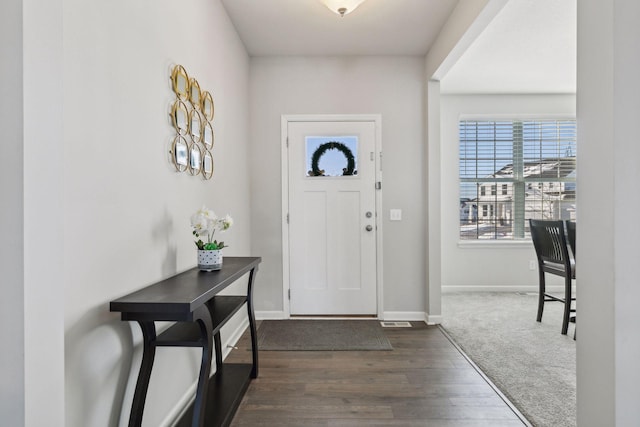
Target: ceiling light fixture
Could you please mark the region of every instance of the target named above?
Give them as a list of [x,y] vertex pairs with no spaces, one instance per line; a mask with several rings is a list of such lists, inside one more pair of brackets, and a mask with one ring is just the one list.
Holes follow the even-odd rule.
[[354,11],[359,5],[366,0],[321,0],[324,5],[329,9],[342,17]]

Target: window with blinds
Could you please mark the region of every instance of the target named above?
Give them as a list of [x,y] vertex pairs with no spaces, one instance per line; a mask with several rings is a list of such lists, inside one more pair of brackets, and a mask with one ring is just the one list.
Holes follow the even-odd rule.
[[529,238],[528,219],[576,219],[576,120],[465,121],[459,122],[460,238],[464,240],[489,239],[502,240]]

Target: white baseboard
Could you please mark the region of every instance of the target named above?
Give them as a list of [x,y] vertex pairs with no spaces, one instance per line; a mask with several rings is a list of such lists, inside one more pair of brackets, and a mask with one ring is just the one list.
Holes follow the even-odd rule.
[[425,321],[425,312],[395,312],[385,311],[381,320],[388,321]]
[[[538,285],[532,286],[479,286],[469,285],[467,286],[464,285],[460,286],[442,286],[442,293],[465,292],[529,292],[538,293]],[[564,292],[564,285],[547,285],[546,290],[552,292]]]
[[[421,321],[426,323],[429,325],[434,325],[442,323],[442,315],[429,315],[424,312],[415,312],[403,311],[395,312],[387,311],[383,313],[383,317],[379,320],[390,321]],[[280,311],[262,311],[260,312],[256,312],[256,320],[279,320],[288,319],[284,312]],[[450,292],[461,291],[461,289],[457,289]]]
[[249,322],[248,317],[243,316],[239,325],[229,332],[229,335],[222,343],[223,361],[227,357],[233,348],[237,343],[243,334],[249,327]]
[[283,311],[256,311],[255,316],[257,320],[282,320],[290,318],[284,313],[286,312]]
[[441,324],[443,320],[443,316],[441,315],[430,315],[425,313],[425,317],[424,320],[427,325],[436,325]]

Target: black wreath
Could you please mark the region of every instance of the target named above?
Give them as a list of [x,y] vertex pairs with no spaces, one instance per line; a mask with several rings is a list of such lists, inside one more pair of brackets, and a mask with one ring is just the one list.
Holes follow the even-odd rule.
[[321,157],[326,151],[336,149],[340,150],[343,153],[347,160],[347,167],[343,169],[343,175],[354,175],[358,173],[355,170],[355,159],[353,154],[349,148],[344,144],[336,141],[332,141],[320,145],[313,153],[312,158],[310,176],[324,176],[324,170],[320,170],[318,165]]

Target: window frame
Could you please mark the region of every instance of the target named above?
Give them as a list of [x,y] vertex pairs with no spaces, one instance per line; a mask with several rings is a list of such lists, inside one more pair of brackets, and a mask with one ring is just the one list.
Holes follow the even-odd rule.
[[[523,123],[532,122],[556,122],[556,129],[559,133],[563,130],[560,122],[573,122],[573,153],[572,157],[577,158],[578,145],[577,141],[578,127],[577,118],[573,115],[535,114],[531,115],[460,115],[457,122],[457,128],[458,146],[457,150],[458,162],[458,200],[462,203],[463,199],[473,203],[479,208],[477,218],[489,219],[493,214],[482,216],[482,205],[486,205],[486,200],[479,199],[482,195],[487,198],[499,195],[505,196],[505,181],[510,183],[511,199],[511,207],[515,212],[515,205],[514,194],[517,190],[514,185],[517,180],[521,186],[522,196],[522,206],[526,206],[525,196],[527,189],[544,187],[552,191],[556,189],[561,192],[565,183],[573,183],[575,189],[575,174],[577,170],[577,159],[571,172],[558,178],[537,178],[527,179],[523,177],[516,179],[484,179],[478,175],[474,182],[477,188],[476,199],[464,198],[461,184],[462,180],[462,170],[460,164],[462,157],[461,153],[462,135],[461,127],[463,122],[490,122],[496,124],[500,122],[519,122]],[[521,236],[516,236],[515,228],[511,229],[512,236],[507,238],[498,238],[497,234],[490,238],[482,237],[478,233],[475,238],[465,239],[462,235],[462,218],[458,225],[458,247],[475,247],[520,246],[530,243],[526,222],[529,215],[522,220]],[[494,202],[493,206],[496,218],[500,215],[500,206]],[[515,138],[511,138],[511,150],[515,149]],[[562,199],[572,202],[575,209],[575,192],[572,199]],[[484,190],[489,185],[490,190],[481,195],[480,188]],[[520,161],[524,163],[527,155],[520,155]],[[518,167],[514,155],[513,168]],[[541,196],[542,204],[546,194]],[[574,209],[572,216],[575,221],[575,211]],[[530,142],[526,137],[522,137],[522,141],[526,140]],[[499,155],[492,158],[500,159]],[[564,157],[558,155],[558,160]],[[546,159],[542,155],[541,160]],[[498,172],[499,168],[493,172]],[[543,188],[542,192],[546,193]],[[562,141],[561,137],[558,141]]]

